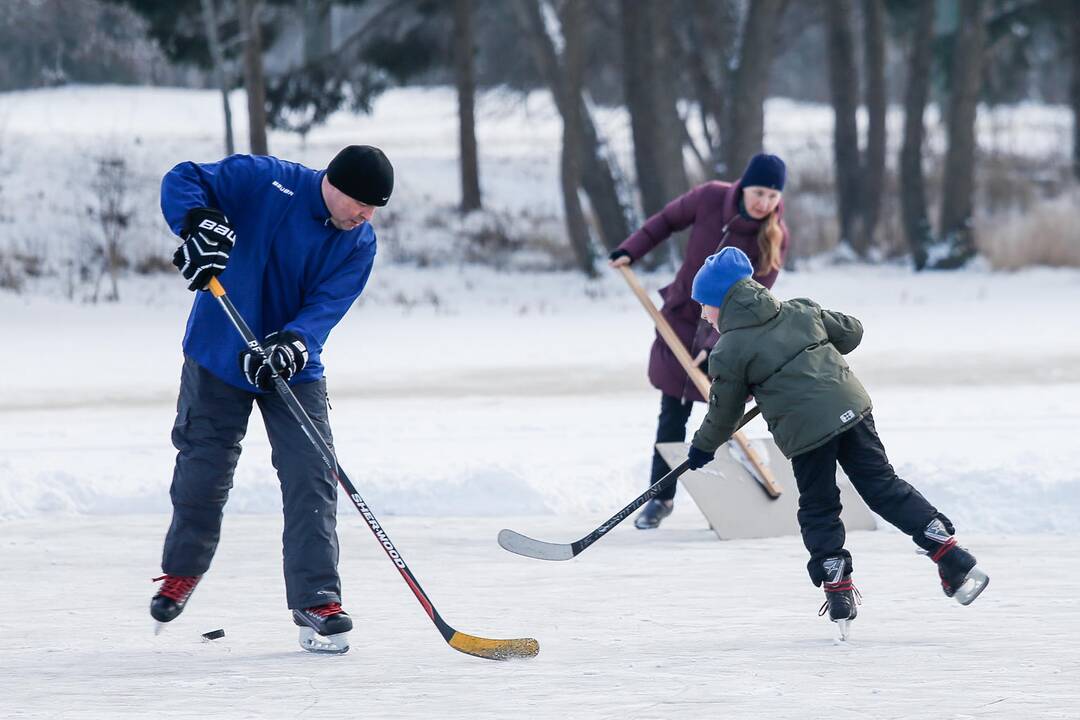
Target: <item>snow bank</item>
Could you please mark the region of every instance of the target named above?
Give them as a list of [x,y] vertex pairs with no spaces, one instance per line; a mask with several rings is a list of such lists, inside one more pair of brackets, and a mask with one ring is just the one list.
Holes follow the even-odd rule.
[[[362,301],[332,334],[326,356],[335,437],[343,465],[370,503],[382,513],[417,515],[585,514],[601,520],[636,494],[645,480],[659,397],[643,377],[652,333],[648,319],[617,275],[589,282],[575,274],[500,273],[480,268],[419,269],[379,266]],[[852,266],[783,274],[776,290],[781,297],[810,296],[826,306],[854,313],[867,325],[864,343],[849,360],[874,397],[877,423],[897,470],[966,527],[1003,532],[1080,530],[1080,491],[1075,436],[1080,414],[1080,338],[1073,313],[1080,295],[1080,273],[1073,271],[914,273],[905,268]],[[165,512],[173,452],[169,440],[180,362],[179,344],[190,295],[164,276],[125,285],[126,303],[92,306],[0,293],[0,317],[26,348],[47,349],[0,378],[0,518],[76,513]],[[277,513],[281,503],[260,421],[254,418],[237,473],[229,512]],[[653,291],[670,277],[660,273],[643,279]]]

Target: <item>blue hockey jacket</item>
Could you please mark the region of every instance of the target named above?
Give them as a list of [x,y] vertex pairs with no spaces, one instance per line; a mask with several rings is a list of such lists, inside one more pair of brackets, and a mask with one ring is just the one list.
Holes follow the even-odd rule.
[[[171,229],[179,235],[187,211],[198,206],[220,209],[230,221],[237,237],[227,266],[219,278],[236,307],[259,339],[276,330],[291,330],[300,334],[308,344],[309,360],[303,371],[290,380],[290,384],[311,382],[323,376],[320,354],[329,334],[363,290],[371,272],[376,251],[376,236],[368,223],[348,231],[340,231],[329,222],[330,214],[321,195],[322,172],[271,157],[234,155],[215,163],[180,162],[162,178],[161,209]],[[209,292],[197,291],[183,341],[184,352],[217,377],[234,386],[257,393],[256,388],[247,382],[236,359],[245,346],[223,310]]]

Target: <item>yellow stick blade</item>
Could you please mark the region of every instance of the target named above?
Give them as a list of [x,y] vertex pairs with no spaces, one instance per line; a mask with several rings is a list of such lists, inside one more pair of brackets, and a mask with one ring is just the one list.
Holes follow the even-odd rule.
[[505,660],[535,657],[539,652],[539,645],[537,640],[529,638],[515,639],[487,639],[469,635],[456,631],[449,641],[450,646],[463,653],[483,658],[497,660]]

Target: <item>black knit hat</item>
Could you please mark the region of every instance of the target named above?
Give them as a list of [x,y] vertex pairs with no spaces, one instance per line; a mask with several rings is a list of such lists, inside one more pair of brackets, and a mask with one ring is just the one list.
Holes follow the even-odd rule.
[[376,147],[364,145],[351,145],[340,151],[330,163],[327,169],[327,178],[334,187],[355,200],[368,205],[386,206],[393,189],[394,179],[393,167],[383,152]]
[[760,186],[783,192],[786,176],[786,168],[784,163],[778,156],[763,153],[752,156],[740,180],[740,187]]

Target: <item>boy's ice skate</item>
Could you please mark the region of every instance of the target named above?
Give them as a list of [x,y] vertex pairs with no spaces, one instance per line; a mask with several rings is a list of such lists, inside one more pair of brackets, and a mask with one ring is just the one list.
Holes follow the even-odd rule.
[[294,623],[299,627],[299,644],[305,650],[316,653],[342,654],[349,650],[348,633],[353,628],[351,619],[338,602],[292,611]]
[[819,616],[823,616],[827,613],[830,620],[837,624],[839,640],[846,641],[850,633],[850,625],[857,615],[857,605],[861,597],[852,582],[850,573],[846,572],[846,560],[842,557],[833,557],[823,561],[826,573],[826,579],[823,584],[826,599],[819,610]]
[[989,576],[977,566],[975,557],[964,548],[958,545],[954,536],[950,533],[940,519],[934,518],[923,533],[930,539],[941,543],[938,549],[929,555],[937,565],[944,594],[955,599],[962,605],[968,605],[974,601],[989,583]]
[[157,623],[155,627],[155,634],[159,633],[163,623],[169,622],[176,618],[183,610],[192,592],[200,580],[202,576],[179,576],[166,574],[153,579],[154,582],[164,581],[162,585],[152,599],[150,606],[150,613]]
[[636,519],[634,524],[637,529],[654,529],[658,527],[662,521],[672,513],[673,509],[673,500],[662,500],[654,498],[647,503],[642,511]]

